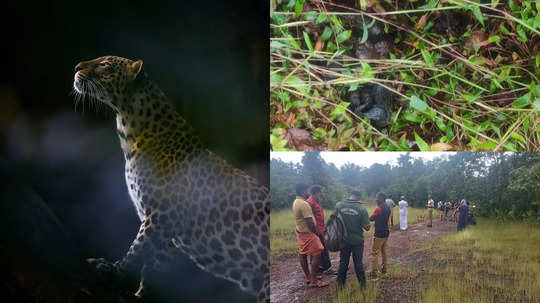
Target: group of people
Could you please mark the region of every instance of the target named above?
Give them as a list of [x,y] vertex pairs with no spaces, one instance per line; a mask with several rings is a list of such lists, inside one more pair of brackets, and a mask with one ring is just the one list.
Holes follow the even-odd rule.
[[[464,198],[464,200],[451,202],[449,201],[446,202],[440,201],[437,204],[437,209],[439,212],[441,221],[446,221],[450,213],[452,218],[454,218],[454,221],[457,221],[457,230],[460,231],[464,229],[469,222],[470,215],[469,212],[469,207],[467,202]],[[427,205],[429,213],[428,223],[427,226],[432,228],[432,221],[433,217],[432,213],[435,205],[431,195],[429,195]]]
[[[336,204],[336,210],[340,213],[348,235],[346,242],[340,252],[340,262],[338,272],[338,286],[344,286],[351,256],[353,260],[356,275],[361,285],[365,287],[366,279],[363,265],[364,231],[370,230],[371,226],[370,222],[374,222],[374,238],[372,248],[372,270],[369,275],[373,278],[377,276],[379,255],[382,255],[382,265],[380,271],[385,274],[387,267],[387,259],[386,248],[391,226],[393,222],[392,214],[395,204],[381,192],[376,193],[377,207],[370,216],[367,210],[361,203],[361,193],[357,191],[352,191],[347,199]],[[292,207],[295,219],[296,237],[299,249],[299,259],[308,287],[325,287],[329,284],[322,281],[322,273],[330,269],[331,263],[328,251],[325,247],[323,238],[324,232],[324,211],[320,203],[323,195],[322,187],[313,185],[308,196],[308,184],[296,184],[296,198]],[[406,215],[407,202],[400,200],[400,217],[403,209]],[[311,262],[308,262],[308,256],[311,256]],[[406,219],[404,225],[403,229],[406,229]]]
[[[361,201],[361,193],[357,191],[352,191],[347,199],[336,204],[336,210],[341,216],[344,225],[347,231],[347,237],[343,246],[340,251],[340,258],[337,276],[338,287],[344,287],[351,255],[356,275],[361,287],[366,287],[366,276],[363,265],[364,237],[364,232],[371,229],[371,222],[374,222],[374,235],[371,254],[372,258],[371,272],[367,275],[371,278],[376,278],[379,272],[379,255],[383,256],[380,272],[385,274],[388,266],[386,249],[390,232],[393,225],[393,209],[397,205],[382,192],[376,193],[376,200],[377,206],[370,216]],[[296,238],[299,249],[299,261],[305,276],[305,282],[310,287],[324,287],[330,285],[326,282],[321,281],[323,272],[330,274],[331,262],[329,253],[324,244],[324,229],[325,225],[324,212],[321,202],[323,198],[323,188],[319,186],[312,186],[308,195],[309,186],[305,184],[299,184],[295,186],[296,196],[292,208],[295,220]],[[399,208],[400,228],[403,231],[407,230],[407,213],[408,204],[403,195],[398,203]],[[466,201],[462,200],[459,208],[460,212],[459,219],[466,217],[461,226],[458,222],[458,231],[465,227],[468,208]],[[434,202],[430,195],[428,199],[429,222],[427,226],[432,226]]]

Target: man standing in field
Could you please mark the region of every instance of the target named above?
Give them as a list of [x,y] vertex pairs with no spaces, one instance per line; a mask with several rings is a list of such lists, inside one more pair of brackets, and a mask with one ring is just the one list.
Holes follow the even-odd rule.
[[[317,234],[313,212],[309,204],[304,200],[307,195],[308,186],[305,184],[297,184],[295,188],[296,194],[297,195],[292,208],[295,220],[296,235],[297,243],[299,247],[299,256],[300,264],[305,274],[306,283],[311,287],[323,287],[328,285],[328,284],[317,279],[316,277],[319,267],[320,255],[324,248]],[[308,266],[307,256],[312,255],[311,272]]]
[[401,196],[401,200],[398,203],[399,207],[400,223],[400,229],[403,231],[407,230],[407,224],[408,208],[408,204],[405,200],[405,196]]
[[[325,223],[324,214],[324,210],[320,202],[323,197],[323,191],[321,186],[315,185],[310,189],[311,195],[306,201],[311,207],[314,217],[316,224],[317,233],[321,243],[325,246],[323,238],[324,234],[324,221]],[[321,273],[327,270],[331,267],[331,264],[328,250],[325,247],[321,254],[320,258],[320,262],[319,269]]]
[[377,273],[378,269],[378,259],[379,251],[382,255],[382,267],[381,271],[383,274],[386,273],[387,267],[387,257],[386,250],[389,234],[389,227],[387,222],[390,215],[390,209],[385,202],[386,196],[381,192],[376,194],[377,207],[374,211],[372,215],[369,219],[371,221],[375,221],[375,229],[373,242],[372,249],[372,270],[370,276],[372,278],[376,278]]
[[429,219],[427,227],[432,227],[433,211],[433,209],[435,204],[432,198],[431,194],[428,194],[428,200],[427,204],[428,212],[428,219]]
[[393,221],[393,210],[396,205],[392,199],[388,198],[385,201],[390,210],[390,216],[388,224],[389,224],[389,227],[391,230],[394,224]]
[[368,231],[370,228],[370,224],[367,211],[360,201],[361,193],[357,191],[352,191],[348,199],[336,205],[336,210],[341,214],[346,230],[347,228],[348,236],[345,245],[340,252],[340,261],[338,273],[338,287],[342,288],[345,283],[351,255],[352,255],[355,271],[357,278],[361,287],[364,288],[366,284],[366,281],[363,263],[364,238],[363,233],[364,230]]

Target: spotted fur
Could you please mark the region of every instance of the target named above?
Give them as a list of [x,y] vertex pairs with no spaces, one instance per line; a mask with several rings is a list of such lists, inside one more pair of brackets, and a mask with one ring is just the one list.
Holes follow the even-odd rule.
[[269,194],[267,188],[258,184],[256,180],[204,148],[192,129],[167,101],[166,96],[149,78],[142,68],[142,61],[132,61],[121,57],[107,56],[79,63],[76,67],[74,86],[76,92],[107,104],[116,113],[117,131],[126,162],[125,173],[129,193],[142,223],[136,237],[124,258],[112,264],[102,259],[92,260],[98,268],[112,267],[120,273],[132,270],[141,271],[141,282],[137,295],[142,295],[146,285],[144,278],[152,273],[165,270],[172,259],[181,251],[188,255],[199,267],[217,276],[237,283],[241,289],[256,296],[259,302],[267,302],[269,298]]

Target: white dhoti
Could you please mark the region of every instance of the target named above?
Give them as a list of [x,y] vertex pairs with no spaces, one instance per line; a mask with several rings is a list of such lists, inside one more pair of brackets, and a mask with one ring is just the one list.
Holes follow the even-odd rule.
[[400,222],[400,229],[402,230],[406,230],[407,228],[407,218],[408,210],[407,212],[408,204],[408,203],[402,200],[402,201],[399,202],[399,206]]
[[400,229],[402,230],[406,230],[407,228],[407,210],[405,207],[404,209],[400,209]]

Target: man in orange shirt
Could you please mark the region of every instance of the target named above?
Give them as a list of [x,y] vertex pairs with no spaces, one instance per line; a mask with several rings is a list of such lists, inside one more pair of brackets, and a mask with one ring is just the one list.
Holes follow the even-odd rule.
[[[293,213],[295,218],[296,238],[299,249],[299,258],[301,266],[305,274],[306,281],[310,287],[321,287],[328,286],[328,283],[320,281],[316,277],[319,267],[320,255],[324,248],[318,236],[313,213],[310,205],[304,200],[307,195],[308,186],[305,184],[297,184],[295,189],[297,195],[292,207]],[[312,256],[311,273],[308,266],[307,257],[308,255]]]
[[[311,196],[305,201],[310,204],[315,219],[317,232],[319,238],[324,247],[325,246],[323,238],[324,232],[324,221],[325,223],[324,214],[324,210],[320,202],[323,197],[322,187],[317,185],[311,186]],[[331,267],[331,264],[328,251],[325,247],[321,254],[320,259],[320,264],[319,269],[321,273],[327,270]]]

